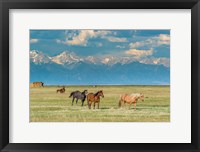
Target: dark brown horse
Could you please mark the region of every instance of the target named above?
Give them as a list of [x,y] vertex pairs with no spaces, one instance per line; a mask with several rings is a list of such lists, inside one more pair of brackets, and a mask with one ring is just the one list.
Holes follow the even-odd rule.
[[56,89],[58,90],[55,92],[59,93],[57,92],[64,93],[65,93],[65,87],[64,87],[60,89]]
[[96,102],[98,105],[98,109],[99,109],[100,97],[103,97],[104,98],[103,90],[102,90],[98,91],[98,92],[94,94],[95,93],[89,93],[87,96],[87,100],[89,109],[91,109],[92,102],[93,103],[95,104],[93,106],[95,110],[95,106]]

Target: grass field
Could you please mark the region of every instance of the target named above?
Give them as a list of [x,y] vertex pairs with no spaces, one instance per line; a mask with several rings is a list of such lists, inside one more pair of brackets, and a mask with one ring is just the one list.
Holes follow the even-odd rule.
[[[30,88],[30,121],[33,122],[170,122],[170,86],[99,86],[95,87],[89,86],[67,86],[65,94],[55,93],[58,87],[52,86],[46,86],[42,88]],[[86,89],[90,92],[96,92],[99,90],[103,90],[104,94],[104,98],[101,98],[100,109],[88,109],[87,102],[86,100],[83,107],[81,107],[81,102],[79,99],[77,106],[74,101],[74,106],[71,106],[71,100],[72,100],[69,96],[70,92],[77,90],[82,91]],[[130,111],[127,104],[124,108],[118,108],[119,95],[123,93],[143,93],[145,97],[144,101],[138,102],[137,106],[137,110],[134,110],[134,106],[132,105]]]

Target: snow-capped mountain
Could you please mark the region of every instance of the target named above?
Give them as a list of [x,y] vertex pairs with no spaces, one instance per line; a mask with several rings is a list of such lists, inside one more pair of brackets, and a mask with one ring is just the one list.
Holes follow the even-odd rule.
[[158,59],[154,58],[149,58],[151,59],[145,59],[140,61],[140,63],[149,64],[160,65],[164,65],[166,67],[170,67],[170,60],[167,58],[156,58]]
[[36,50],[32,50],[34,51],[30,51],[30,59],[33,63],[37,64],[42,63],[47,63],[52,62],[60,65],[64,65],[74,63],[83,62],[95,64],[103,64],[112,66],[113,65],[118,63],[123,64],[127,64],[133,62],[139,62],[144,64],[148,64],[163,65],[166,67],[169,67],[170,63],[169,59],[165,58],[151,59],[144,59],[140,61],[137,60],[131,57],[123,57],[109,56],[103,57],[105,56],[98,57],[90,56],[84,57],[80,57],[75,54],[68,51],[65,51],[55,56],[51,57],[48,56]]
[[59,85],[66,84],[87,85],[92,84],[90,85],[107,84],[140,84],[145,85],[169,84],[170,80],[170,75],[169,60],[165,59],[152,59],[137,61],[131,58],[127,57],[104,56],[94,57],[95,56],[81,57],[77,56],[76,54],[65,51],[55,56],[50,57],[38,51],[34,50],[30,52],[30,78],[31,82],[36,81],[41,81],[47,84],[52,84]]
[[109,65],[113,65],[117,63],[118,61],[117,57],[112,56],[108,56],[104,58],[100,61],[104,64]]
[[63,52],[60,54],[54,57],[52,57],[52,61],[58,64],[65,64],[72,63],[82,61],[84,60],[78,57],[74,54],[73,53],[69,53],[65,51],[66,52]]
[[36,50],[32,50],[34,51],[30,51],[30,58],[31,62],[36,63],[34,64],[47,63],[51,62],[51,57],[48,56],[44,54],[43,53]]
[[89,56],[87,57],[85,57],[84,61],[88,63],[99,64],[101,64],[101,59],[99,57]]

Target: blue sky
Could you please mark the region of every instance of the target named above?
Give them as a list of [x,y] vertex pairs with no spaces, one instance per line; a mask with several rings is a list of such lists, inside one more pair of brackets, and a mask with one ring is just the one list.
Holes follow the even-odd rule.
[[138,61],[143,61],[147,63],[151,63],[151,64],[160,59],[169,65],[170,51],[170,30],[94,30],[87,30],[30,30],[30,51],[35,50],[42,52],[47,55],[51,56],[55,56],[65,51],[72,52],[79,56],[85,57],[88,56],[108,56],[127,57],[131,57]]

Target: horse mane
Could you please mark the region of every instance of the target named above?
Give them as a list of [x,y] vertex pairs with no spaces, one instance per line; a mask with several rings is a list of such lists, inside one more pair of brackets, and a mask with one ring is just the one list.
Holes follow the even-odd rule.
[[99,92],[102,92],[102,90],[100,90],[93,95],[96,96],[97,96]]
[[94,96],[97,96],[100,91],[99,91],[95,93]]
[[87,93],[87,90],[84,90],[84,91],[80,93],[85,94],[86,91]]

